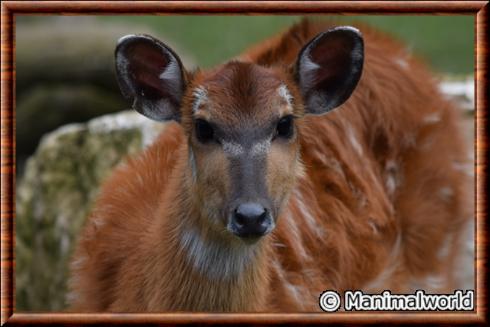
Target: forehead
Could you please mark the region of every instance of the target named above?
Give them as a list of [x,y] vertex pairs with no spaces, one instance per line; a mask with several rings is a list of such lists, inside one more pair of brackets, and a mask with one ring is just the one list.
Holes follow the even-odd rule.
[[224,124],[251,123],[255,124],[265,122],[288,113],[292,113],[292,97],[280,74],[271,69],[248,63],[232,62],[222,66],[215,70],[202,75],[192,89],[192,111],[193,115]]

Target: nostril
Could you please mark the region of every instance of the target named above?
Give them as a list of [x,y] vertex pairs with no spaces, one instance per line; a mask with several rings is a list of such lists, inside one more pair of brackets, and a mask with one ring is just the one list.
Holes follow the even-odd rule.
[[257,203],[245,203],[239,205],[235,210],[234,214],[235,222],[239,225],[253,225],[258,223],[262,223],[265,219],[267,215],[267,210],[261,205]]
[[231,223],[232,232],[241,237],[259,237],[270,231],[271,221],[271,217],[267,209],[260,204],[250,202],[241,204],[233,211]]
[[244,225],[246,220],[246,219],[242,214],[237,211],[239,210],[235,210],[234,217],[235,215],[235,223],[240,227]]
[[261,223],[266,219],[267,215],[267,209],[264,209],[263,213],[261,214],[259,218],[259,222]]

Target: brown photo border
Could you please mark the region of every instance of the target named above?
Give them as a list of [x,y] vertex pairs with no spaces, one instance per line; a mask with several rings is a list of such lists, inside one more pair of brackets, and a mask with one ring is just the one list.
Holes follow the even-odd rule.
[[[165,2],[145,1],[5,1],[1,3],[1,285],[1,324],[19,324],[144,323],[154,324],[171,323],[334,323],[418,323],[427,322],[450,323],[488,323],[486,290],[488,226],[486,221],[487,213],[486,190],[488,169],[486,158],[488,143],[486,134],[488,102],[488,37],[489,1],[311,1],[307,2],[295,1],[171,1]],[[255,14],[303,15],[312,14],[374,14],[473,15],[475,19],[475,98],[476,102],[475,137],[475,195],[476,221],[475,228],[476,310],[472,312],[388,313],[324,313],[300,314],[246,313],[228,314],[195,313],[129,314],[14,313],[14,300],[15,263],[14,249],[15,215],[15,18],[17,14],[101,15],[176,14],[216,15]]]

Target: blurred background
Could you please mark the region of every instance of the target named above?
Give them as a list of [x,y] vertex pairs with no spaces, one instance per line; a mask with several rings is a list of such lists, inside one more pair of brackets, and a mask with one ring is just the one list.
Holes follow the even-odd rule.
[[[139,152],[165,127],[161,124],[155,124],[127,110],[130,106],[121,96],[115,80],[113,54],[117,39],[125,34],[144,33],[157,37],[175,49],[187,67],[209,67],[235,56],[252,44],[285,29],[302,18],[297,16],[26,16],[16,15],[16,149],[17,171],[16,264],[16,311],[60,311],[66,308],[66,282],[69,258],[78,233],[97,193],[99,184],[125,156]],[[460,104],[469,144],[473,144],[473,118],[474,16],[315,16],[314,19],[336,19],[341,24],[357,21],[367,22],[403,41],[409,50],[425,60],[433,69],[441,82],[441,90]],[[468,242],[468,256],[472,272],[472,242]],[[468,272],[468,284],[473,285],[472,273]],[[468,174],[472,175],[472,166],[468,165]],[[471,147],[470,160],[474,156]]]

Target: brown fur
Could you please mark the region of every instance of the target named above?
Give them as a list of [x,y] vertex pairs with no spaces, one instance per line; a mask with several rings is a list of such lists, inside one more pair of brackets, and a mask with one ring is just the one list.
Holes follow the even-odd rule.
[[[211,204],[210,211],[221,205],[231,182],[222,172],[228,168],[223,153],[213,148],[199,148],[192,138],[191,93],[184,99],[182,127],[171,122],[158,140],[142,154],[118,168],[102,188],[101,194],[81,236],[72,264],[72,309],[76,311],[319,311],[318,297],[325,289],[407,292],[420,288],[430,291],[451,291],[459,285],[455,274],[463,227],[469,218],[468,177],[454,165],[466,162],[466,150],[459,130],[457,112],[439,93],[430,73],[394,41],[365,27],[361,27],[365,42],[365,63],[361,81],[349,100],[339,108],[323,116],[305,116],[297,121],[298,134],[291,144],[272,147],[268,157],[267,183],[269,192],[284,200],[275,230],[256,244],[254,259],[239,276],[225,280],[216,280],[198,273],[187,260],[179,243],[182,229],[193,225],[205,242],[209,241],[238,252],[243,250],[243,245],[233,236],[222,231],[222,222],[202,219],[203,206]],[[206,83],[211,99],[215,94],[214,108],[204,106],[203,113],[232,128],[243,121],[259,125],[270,120],[277,105],[271,102],[279,81],[285,81],[294,98],[294,114],[300,118],[303,109],[298,90],[288,71],[302,45],[319,32],[327,29],[329,24],[304,21],[285,33],[266,41],[240,56],[241,63],[226,64],[208,72],[198,72],[190,78],[191,88]],[[190,184],[189,143],[195,151],[196,163],[202,174],[195,186]],[[436,275],[440,283],[426,283]],[[255,62],[265,67],[251,66],[246,62]],[[301,164],[294,158],[300,150]],[[395,62],[400,58],[406,62],[405,66]],[[250,108],[270,108],[261,111]]]

